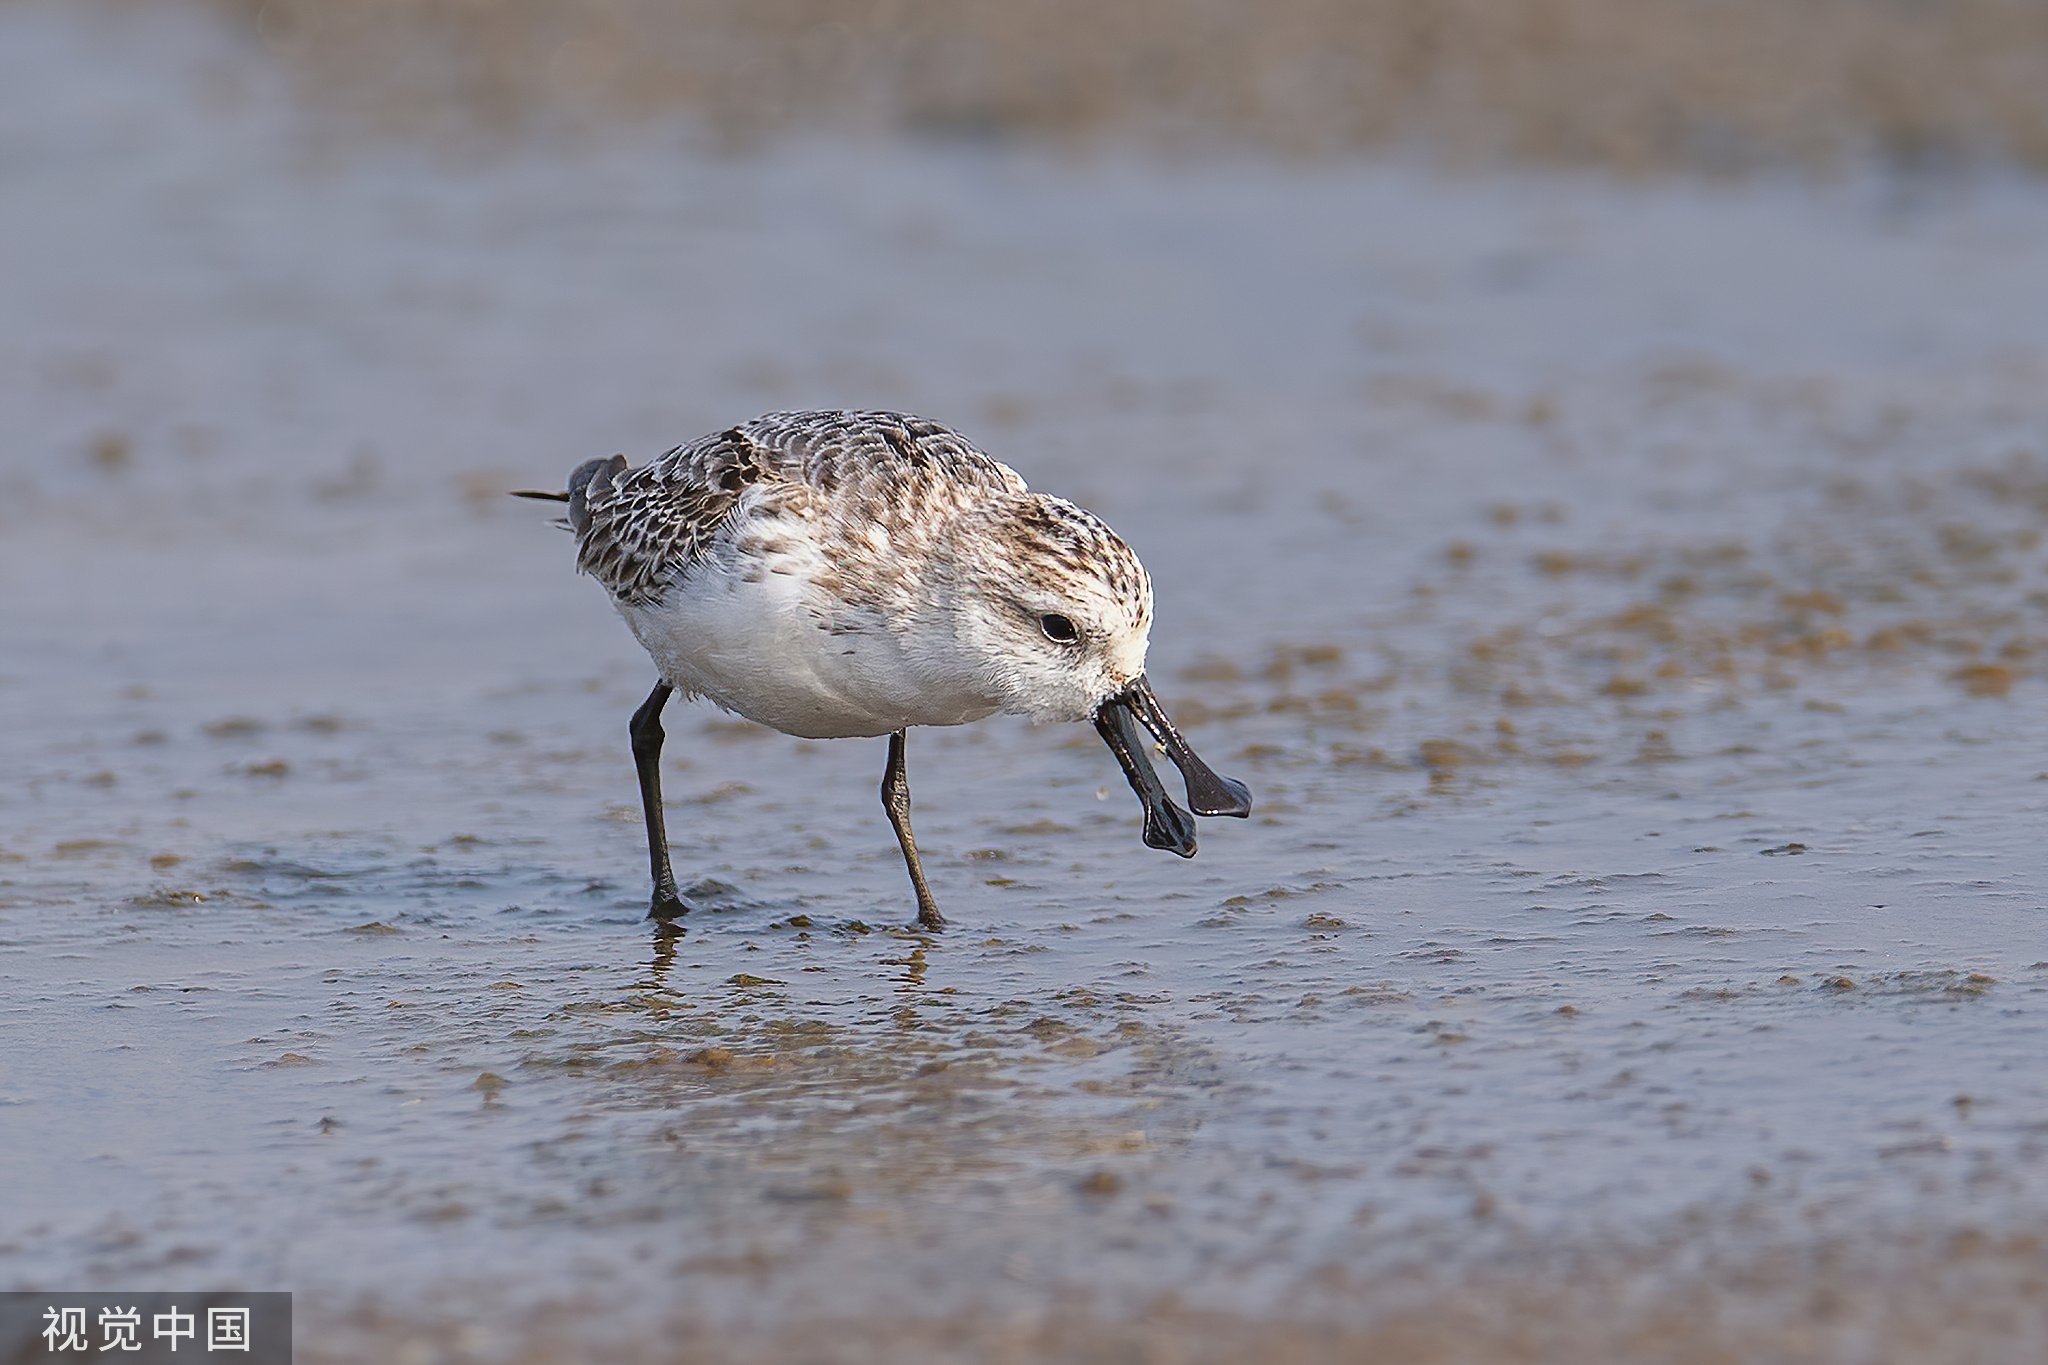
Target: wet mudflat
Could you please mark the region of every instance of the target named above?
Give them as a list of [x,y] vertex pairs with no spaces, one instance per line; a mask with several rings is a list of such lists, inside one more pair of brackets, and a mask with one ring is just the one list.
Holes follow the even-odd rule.
[[[0,11],[0,152],[8,165],[0,534],[1,1285],[294,1289],[306,1360],[1213,1358],[2036,1360],[2048,1339],[2042,689],[2048,496],[2048,197],[2031,185],[1650,187],[1387,168],[1057,159],[955,146],[789,144],[731,158],[672,130],[448,163],[310,128],[255,56],[177,9],[106,24],[27,4]],[[1120,528],[1158,584],[1152,675],[1199,750],[1258,793],[1250,822],[1206,822],[1192,863],[1141,847],[1134,801],[1091,731],[1002,720],[911,737],[918,834],[952,931],[921,937],[880,804],[881,742],[798,742],[704,710],[671,709],[667,781],[678,870],[704,908],[667,935],[644,925],[644,853],[623,725],[653,677],[541,508],[502,497],[618,448],[635,461],[759,410],[893,405],[944,420]]]

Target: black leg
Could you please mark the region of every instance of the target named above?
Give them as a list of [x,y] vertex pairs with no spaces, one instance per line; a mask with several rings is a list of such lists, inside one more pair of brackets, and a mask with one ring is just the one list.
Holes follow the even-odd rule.
[[880,792],[885,809],[903,853],[918,905],[917,928],[932,930],[943,928],[946,923],[931,894],[921,864],[909,818],[910,799],[905,762],[906,731],[899,730],[890,736],[888,759]]
[[646,824],[653,889],[649,919],[668,920],[688,913],[691,907],[680,898],[671,869],[660,788],[659,761],[665,734],[659,716],[673,690],[669,682],[659,682],[630,721],[629,733],[639,781]]

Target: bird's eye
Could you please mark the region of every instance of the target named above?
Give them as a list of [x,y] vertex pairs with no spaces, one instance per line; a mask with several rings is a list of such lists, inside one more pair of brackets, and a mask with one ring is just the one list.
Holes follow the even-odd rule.
[[1074,622],[1067,616],[1052,612],[1041,617],[1041,628],[1048,639],[1063,644],[1076,642],[1079,638],[1079,631]]

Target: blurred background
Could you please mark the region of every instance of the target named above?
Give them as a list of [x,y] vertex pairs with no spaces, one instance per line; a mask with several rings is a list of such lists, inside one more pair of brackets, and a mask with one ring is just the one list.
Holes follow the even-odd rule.
[[2022,0],[1453,0],[1141,0],[1112,7],[1059,0],[1023,5],[961,0],[791,0],[757,4],[654,0],[378,0],[339,6],[308,0],[220,0],[223,8],[325,95],[388,127],[522,130],[559,123],[687,113],[735,144],[802,129],[1066,142],[1132,139],[1159,146],[1302,156],[1414,150],[1461,161],[1720,174],[1765,168],[1914,170],[2001,161],[2037,168],[2048,163],[2048,13]]
[[[304,1361],[844,1360],[2028,1361],[2048,1358],[2048,1085],[2042,1079],[2041,693],[2048,627],[2048,7],[2030,0],[1138,0],[1122,4],[795,0],[0,0],[0,1030],[0,1287],[293,1288]],[[805,743],[676,702],[664,772],[678,871],[704,909],[670,936],[645,928],[644,845],[623,730],[653,673],[530,489],[615,450],[636,462],[765,410],[833,406],[919,411],[1106,518],[1148,563],[1159,602],[1148,671],[1201,752],[1257,791],[1252,821],[1206,822],[1192,863],[1144,850],[1117,772],[1089,732],[1004,719],[913,737],[919,843],[956,933],[916,937],[870,743]]]

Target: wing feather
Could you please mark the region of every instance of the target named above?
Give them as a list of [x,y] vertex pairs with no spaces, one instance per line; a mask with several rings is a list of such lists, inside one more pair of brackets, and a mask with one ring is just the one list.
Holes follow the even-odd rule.
[[842,531],[890,527],[989,496],[1025,491],[1025,481],[952,430],[922,418],[893,412],[819,411],[770,414],[673,450],[639,469],[628,469],[623,456],[585,462],[569,480],[570,521],[579,541],[578,568],[600,579],[623,603],[644,604],[657,599],[718,547],[753,489],[753,505],[801,516],[829,504]]

